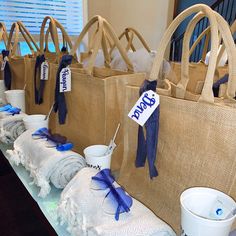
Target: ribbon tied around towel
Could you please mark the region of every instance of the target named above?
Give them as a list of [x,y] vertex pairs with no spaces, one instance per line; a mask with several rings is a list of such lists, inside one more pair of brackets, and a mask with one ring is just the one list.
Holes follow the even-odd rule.
[[91,189],[96,190],[109,190],[105,197],[103,204],[103,207],[106,213],[110,214],[115,215],[115,220],[119,221],[119,216],[120,214],[125,212],[129,212],[133,202],[132,197],[131,197],[126,193],[122,187],[115,187],[114,184],[115,180],[113,176],[111,174],[111,170],[109,169],[103,169],[94,176],[92,177],[91,188]]
[[67,141],[66,137],[62,136],[59,134],[51,134],[51,132],[45,127],[44,127],[35,131],[32,135],[33,138],[38,138],[45,139],[55,147],[59,151],[67,151],[72,149],[73,148],[73,144],[68,142]]
[[8,113],[8,114],[13,116],[17,114],[20,114],[21,109],[16,107],[11,106],[10,104],[7,104],[1,107],[0,108],[0,112],[4,112]]

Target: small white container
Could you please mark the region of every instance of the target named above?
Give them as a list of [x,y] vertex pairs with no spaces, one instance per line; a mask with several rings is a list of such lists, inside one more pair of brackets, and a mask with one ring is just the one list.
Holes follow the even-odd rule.
[[84,151],[83,151],[85,156],[86,162],[88,166],[99,170],[106,169],[106,168],[110,169],[111,159],[112,153],[105,155],[104,155],[107,150],[108,146],[104,145],[93,145],[84,149]]
[[5,93],[7,102],[11,104],[13,106],[21,109],[22,112],[25,112],[25,90],[8,90],[3,93]]
[[181,217],[182,235],[197,236],[228,236],[230,232],[233,223],[236,217],[233,212],[236,208],[236,202],[230,197],[222,192],[214,189],[201,187],[196,187],[185,190],[182,194],[180,198],[181,206]]
[[36,115],[29,115],[23,118],[23,121],[26,129],[29,130],[29,129],[33,130],[37,130],[37,129],[45,127],[48,128],[48,119],[45,120],[45,117],[47,116],[39,114],[34,114]]

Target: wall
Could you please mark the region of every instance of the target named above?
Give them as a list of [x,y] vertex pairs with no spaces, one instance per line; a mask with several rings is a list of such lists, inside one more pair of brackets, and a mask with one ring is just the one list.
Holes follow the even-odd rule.
[[110,22],[114,28],[117,34],[119,34],[127,27],[133,27],[141,33],[149,45],[152,49],[156,49],[161,38],[166,28],[172,20],[174,8],[174,0],[88,0],[88,17],[91,18],[94,14],[99,14],[106,18]]

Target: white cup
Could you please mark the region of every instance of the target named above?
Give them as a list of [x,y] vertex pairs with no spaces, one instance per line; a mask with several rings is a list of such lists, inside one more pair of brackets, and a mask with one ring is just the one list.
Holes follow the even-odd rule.
[[0,80],[0,101],[3,103],[5,103],[5,93],[4,93],[6,90],[4,80]]
[[110,169],[111,159],[111,157],[112,153],[105,155],[104,155],[107,150],[108,146],[104,145],[93,145],[84,149],[84,151],[83,151],[85,156],[86,162],[88,166],[99,170],[106,169],[106,168]]
[[35,131],[36,130],[40,128],[46,127],[47,129],[48,127],[48,119],[45,120],[45,117],[47,116],[39,114],[34,114],[36,115],[29,115],[23,118],[23,121],[26,129],[28,130],[30,129]]
[[5,93],[7,102],[11,104],[13,106],[21,109],[22,112],[25,112],[25,90],[8,90],[3,93]]
[[186,190],[182,193],[180,198],[181,206],[181,219],[182,235],[197,236],[228,236],[230,232],[233,223],[236,217],[233,212],[236,208],[236,202],[231,198],[227,195],[217,190],[209,188],[199,187],[195,187]]

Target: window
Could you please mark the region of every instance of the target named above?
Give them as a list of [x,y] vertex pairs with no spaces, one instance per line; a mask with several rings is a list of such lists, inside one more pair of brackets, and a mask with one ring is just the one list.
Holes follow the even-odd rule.
[[[67,32],[70,36],[78,36],[83,28],[84,14],[84,8],[85,0],[1,0],[0,17],[0,21],[4,22],[6,26],[8,31],[10,30],[12,23],[21,20],[30,32],[35,37],[37,41],[39,40],[38,36],[40,32],[41,24],[45,16],[49,15],[57,19],[64,27]],[[28,46],[22,42],[20,43],[22,55],[27,54],[29,51]],[[0,46],[0,50],[5,47],[1,42]],[[53,47],[50,43],[49,48]]]

